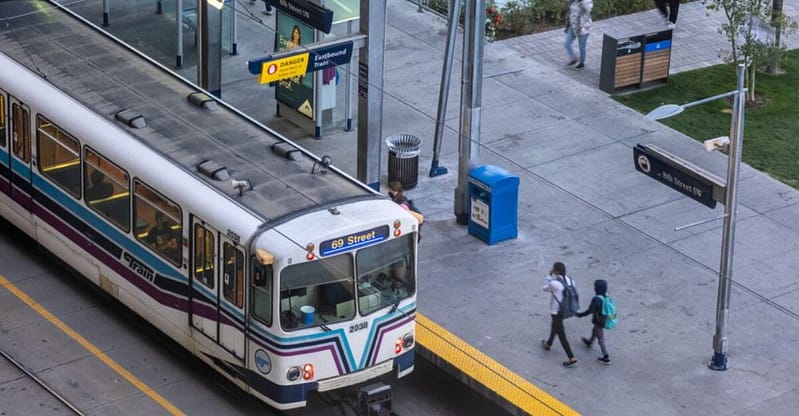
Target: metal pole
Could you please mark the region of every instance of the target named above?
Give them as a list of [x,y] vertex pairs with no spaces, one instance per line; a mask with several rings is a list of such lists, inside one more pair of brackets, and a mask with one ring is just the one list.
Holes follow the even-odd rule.
[[109,0],[103,0],[103,21],[102,25],[107,28],[110,24],[109,22],[110,16],[110,4]]
[[176,15],[177,43],[176,67],[180,69],[183,65],[183,36],[182,32],[183,12],[183,5],[182,0],[176,0]]
[[[313,93],[314,97],[313,118],[315,127],[314,128],[314,139],[321,139],[322,137],[323,112],[322,107],[323,93],[323,71],[316,71],[314,74],[314,86]],[[314,42],[320,41],[324,35],[318,30],[314,30],[315,36]]]
[[237,40],[238,34],[236,10],[237,10],[236,4],[237,0],[231,0],[231,5],[229,9],[231,15],[230,19],[231,23],[230,29],[231,43],[231,55],[237,55]]
[[[345,86],[346,93],[345,96],[345,124],[344,131],[352,131],[352,92],[353,64],[352,66],[353,59],[351,57],[349,62],[344,66]],[[352,20],[347,20],[347,36],[352,35]]]
[[727,182],[725,200],[725,213],[723,225],[722,246],[719,274],[719,282],[716,317],[716,330],[713,340],[714,353],[711,361],[707,366],[713,370],[722,371],[727,369],[727,352],[728,348],[727,325],[729,317],[730,291],[732,275],[737,203],[737,184],[741,159],[741,152],[743,137],[745,100],[744,77],[744,64],[738,64],[738,86],[730,132],[730,143],[728,161]]
[[460,15],[461,0],[450,0],[449,4],[448,23],[448,35],[441,78],[437,115],[436,124],[434,135],[433,157],[429,174],[430,178],[448,173],[447,167],[439,167],[439,157],[445,124],[445,120],[448,102],[448,95],[449,91],[454,53],[458,27],[458,19]]

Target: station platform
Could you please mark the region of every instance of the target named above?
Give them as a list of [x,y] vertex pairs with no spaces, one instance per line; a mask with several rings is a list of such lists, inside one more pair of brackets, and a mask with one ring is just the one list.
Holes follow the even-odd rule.
[[[490,246],[473,237],[454,220],[453,201],[457,181],[460,67],[454,68],[440,162],[450,173],[432,178],[426,174],[432,160],[433,137],[447,22],[430,12],[420,13],[415,2],[391,1],[387,7],[383,136],[404,133],[422,138],[419,185],[407,192],[426,217],[419,253],[418,335],[420,354],[426,355],[516,414],[552,415],[679,415],[690,414],[767,415],[792,414],[799,398],[799,378],[790,364],[799,336],[799,191],[745,165],[741,171],[729,337],[729,370],[719,373],[706,368],[713,352],[721,234],[720,220],[674,232],[675,227],[719,216],[724,208],[709,209],[635,171],[632,148],[637,144],[655,144],[724,178],[728,160],[723,154],[705,152],[702,144],[626,108],[598,89],[602,26],[663,25],[654,11],[598,22],[589,42],[589,62],[582,73],[563,67],[553,44],[562,45],[560,35],[545,33],[485,45],[480,151],[475,164],[497,165],[520,177],[517,238]],[[222,98],[317,154],[331,156],[334,165],[355,176],[356,132],[343,130],[343,109],[337,104],[320,140],[275,115],[274,91],[247,72],[246,61],[270,53],[274,44],[274,17],[261,14],[263,2],[236,2],[239,13],[237,54],[223,57]],[[549,296],[540,285],[554,261],[563,261],[577,285],[584,308],[592,298],[593,279],[606,279],[619,311],[618,327],[605,333],[613,365],[597,364],[598,351],[583,347],[579,337],[590,335],[590,319],[567,319],[565,329],[579,362],[574,368],[563,368],[564,354],[557,341],[550,352],[538,347],[549,332]],[[156,1],[112,2],[109,31],[170,67],[175,65],[175,2],[163,1],[163,14],[156,14]],[[709,35],[721,16],[700,20],[706,11],[694,2],[682,6],[673,46],[676,62],[681,51],[697,50],[694,39],[701,39],[700,54],[673,68],[682,71],[721,62],[717,54],[721,41]],[[193,80],[196,60],[191,31],[184,33],[185,58],[180,73]],[[77,2],[73,8],[94,22],[102,22],[102,0]],[[785,5],[787,15],[799,17],[796,4]],[[796,36],[786,37],[788,46],[796,45]]]

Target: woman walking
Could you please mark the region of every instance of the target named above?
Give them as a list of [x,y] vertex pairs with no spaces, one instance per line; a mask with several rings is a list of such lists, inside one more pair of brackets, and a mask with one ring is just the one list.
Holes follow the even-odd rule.
[[[586,47],[591,28],[591,18],[590,13],[593,5],[592,0],[571,0],[569,7],[568,19],[568,25],[566,29],[565,46],[569,60],[566,66],[571,66],[577,64],[575,70],[581,70],[585,67],[586,51]],[[573,49],[574,39],[578,39],[579,53],[579,57],[575,56]]]

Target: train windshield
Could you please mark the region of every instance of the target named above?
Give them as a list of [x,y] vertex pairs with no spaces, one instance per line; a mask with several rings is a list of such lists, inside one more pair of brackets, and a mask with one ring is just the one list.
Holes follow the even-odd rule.
[[354,268],[351,254],[345,253],[315,261],[293,265],[286,268],[281,272],[280,287],[280,314],[281,326],[285,329],[295,329],[352,319],[355,313],[354,304]]
[[[414,241],[415,233],[361,249],[355,253],[355,265],[352,252],[323,258],[315,261],[288,266],[280,273],[280,320],[282,329],[291,330],[350,320],[354,318],[357,310],[360,315],[367,315],[379,309],[395,304],[415,293]],[[354,277],[358,269],[357,301]]]
[[367,315],[387,305],[394,305],[411,296],[415,293],[415,265],[413,246],[416,237],[414,233],[391,240],[385,243],[372,246],[362,249],[356,253],[356,268],[358,272],[358,307],[361,315]]

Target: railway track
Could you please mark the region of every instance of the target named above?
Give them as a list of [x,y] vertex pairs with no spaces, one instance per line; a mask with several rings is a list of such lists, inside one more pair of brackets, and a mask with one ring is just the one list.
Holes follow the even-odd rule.
[[62,404],[75,415],[80,416],[85,415],[81,411],[62,396],[52,389],[42,380],[29,370],[21,363],[16,360],[4,350],[0,347],[0,355],[12,365],[16,367],[32,381],[38,385],[50,395]]

